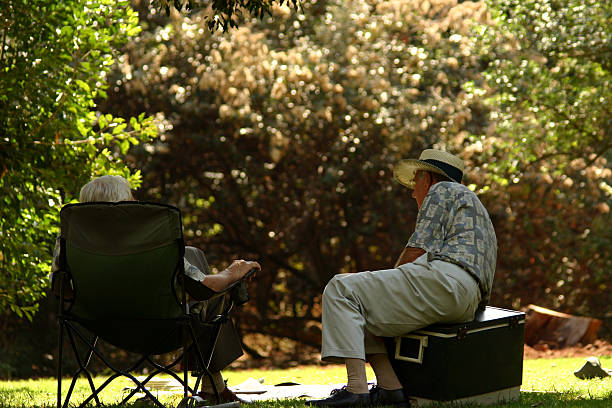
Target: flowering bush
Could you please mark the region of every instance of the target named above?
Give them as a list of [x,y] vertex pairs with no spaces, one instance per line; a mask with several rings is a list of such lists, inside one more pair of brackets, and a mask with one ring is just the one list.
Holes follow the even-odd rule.
[[147,28],[136,42],[129,45],[114,79],[113,109],[126,115],[143,107],[166,122],[166,131],[160,141],[134,160],[143,168],[147,198],[176,202],[184,211],[188,241],[204,248],[217,266],[236,256],[258,258],[265,268],[257,282],[256,309],[242,311],[243,315],[257,313],[258,319],[244,319],[243,330],[264,331],[316,344],[320,341],[316,320],[320,313],[318,297],[329,278],[337,273],[391,267],[411,233],[417,211],[409,192],[392,180],[392,165],[403,156],[418,155],[421,149],[436,143],[443,145],[448,136],[482,130],[481,105],[461,87],[463,82],[478,75],[478,58],[470,52],[469,28],[471,21],[487,21],[483,4],[450,0],[395,2],[351,1],[308,2],[299,13],[285,6],[272,6],[270,18],[243,22],[238,29],[227,33],[208,32],[204,15],[164,17],[147,9],[140,10]]
[[[525,42],[530,22],[520,19],[502,20],[509,12],[539,18],[511,2],[489,10],[485,3],[450,0],[402,1],[318,1],[305,3],[299,12],[274,4],[269,18],[242,21],[239,29],[225,33],[209,32],[204,14],[162,16],[147,9],[140,10],[146,28],[136,42],[129,45],[113,80],[112,109],[127,115],[144,108],[157,115],[166,128],[160,140],[131,158],[144,169],[146,198],[175,202],[184,210],[187,237],[191,243],[205,248],[215,265],[222,266],[234,256],[258,258],[263,265],[253,308],[242,310],[242,330],[270,333],[318,345],[319,294],[330,277],[337,273],[390,267],[411,234],[417,211],[409,192],[392,181],[391,168],[400,158],[417,156],[422,149],[433,145],[460,153],[468,162],[466,180],[489,208],[500,239],[499,265],[492,302],[498,306],[519,307],[530,302],[597,313],[605,300],[589,296],[610,283],[606,275],[610,237],[606,230],[609,170],[605,155],[607,98],[591,109],[595,96],[587,91],[609,72],[585,65],[587,75],[567,76],[567,58],[559,58],[559,67],[550,64],[559,49],[537,37]],[[570,111],[562,88],[581,81],[576,116],[569,124],[550,115]],[[589,129],[589,143],[583,143],[567,128],[580,124]],[[528,60],[529,75],[521,75],[521,60]],[[589,112],[595,112],[596,121],[587,121]],[[539,2],[526,2],[527,10]]]

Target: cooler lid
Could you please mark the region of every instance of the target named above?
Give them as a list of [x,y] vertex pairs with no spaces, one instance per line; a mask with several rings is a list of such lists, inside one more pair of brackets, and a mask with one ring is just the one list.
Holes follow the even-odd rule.
[[477,312],[474,321],[463,323],[442,323],[434,324],[414,332],[414,333],[431,335],[440,334],[446,337],[450,335],[455,335],[460,332],[464,332],[477,331],[512,325],[515,324],[520,324],[525,322],[525,313],[518,311],[505,309],[489,306],[483,311]]

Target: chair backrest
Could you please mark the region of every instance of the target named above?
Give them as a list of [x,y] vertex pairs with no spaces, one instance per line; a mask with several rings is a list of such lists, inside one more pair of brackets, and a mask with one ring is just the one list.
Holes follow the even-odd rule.
[[69,313],[79,318],[88,320],[171,319],[177,318],[184,313],[174,288],[176,274],[182,270],[184,249],[180,211],[174,207],[160,204],[137,202],[67,204],[61,211],[61,254],[65,268],[72,276],[74,288],[74,300]]

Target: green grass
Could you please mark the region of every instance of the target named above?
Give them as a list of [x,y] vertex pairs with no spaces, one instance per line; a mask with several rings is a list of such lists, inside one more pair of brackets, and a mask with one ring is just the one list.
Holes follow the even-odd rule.
[[[572,407],[607,408],[612,407],[612,378],[588,380],[581,380],[573,376],[573,371],[583,364],[585,358],[525,360],[524,366],[522,391],[520,401],[502,406],[515,408],[550,407]],[[264,383],[271,385],[288,381],[304,384],[339,384],[347,381],[343,366],[307,366],[283,370],[267,370],[225,371],[224,375],[230,386],[239,384],[249,378],[264,379]],[[0,382],[0,408],[39,408],[54,407],[56,399],[56,381],[52,378],[38,380],[8,381]],[[103,393],[102,401],[106,406],[119,408],[118,403],[125,392],[124,387],[129,386],[131,381],[122,379],[114,382],[107,391]],[[303,407],[303,400],[284,400],[258,403],[253,407],[271,408]],[[82,379],[78,383],[74,401],[81,401],[88,390],[87,382]],[[170,406],[176,406],[181,397],[165,397],[164,401]],[[600,359],[604,367],[608,368],[612,367],[612,357],[604,357]],[[123,407],[145,407],[150,405],[132,402]],[[368,379],[374,379],[372,371],[368,369]],[[69,381],[63,381],[64,393],[67,389]],[[97,385],[106,378],[99,377],[95,379]],[[434,406],[447,407],[451,404],[439,404]]]

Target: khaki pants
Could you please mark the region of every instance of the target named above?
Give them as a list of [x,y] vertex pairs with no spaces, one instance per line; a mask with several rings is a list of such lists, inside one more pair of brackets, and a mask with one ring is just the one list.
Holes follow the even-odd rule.
[[342,363],[345,358],[365,359],[366,354],[387,353],[383,343],[379,336],[391,337],[401,335],[438,322],[465,322],[473,320],[480,298],[480,292],[474,278],[461,268],[451,263],[437,260],[429,262],[426,253],[412,263],[408,263],[393,269],[336,275],[328,284],[323,292],[322,339],[322,360]]

